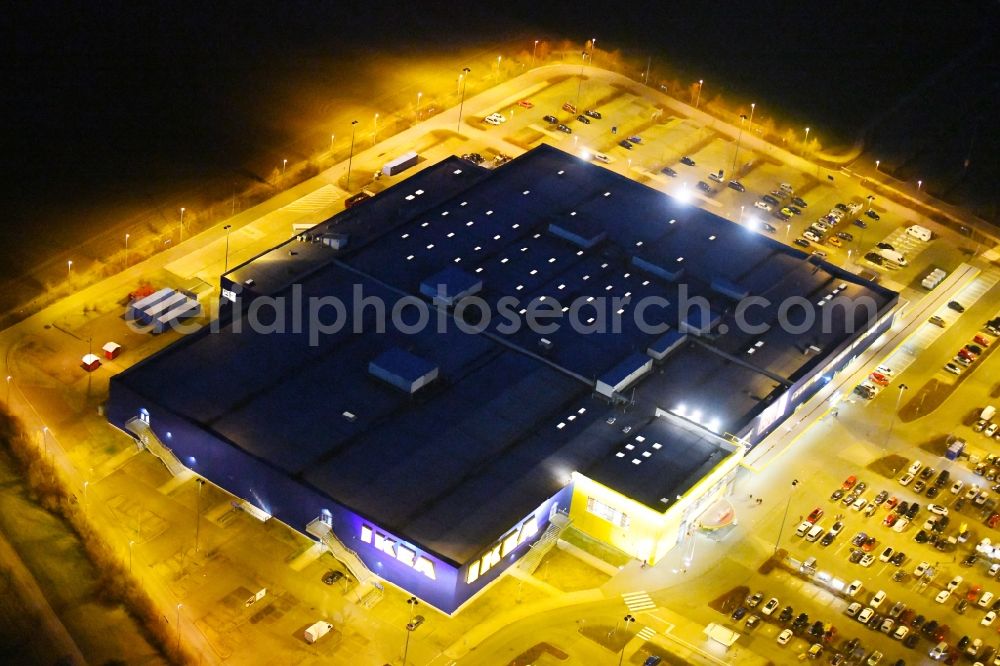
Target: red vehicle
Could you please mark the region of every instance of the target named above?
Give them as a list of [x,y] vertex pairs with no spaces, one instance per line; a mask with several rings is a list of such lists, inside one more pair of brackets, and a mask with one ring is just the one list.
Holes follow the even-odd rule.
[[963,348],[958,351],[958,355],[970,361],[975,361],[978,357],[977,355],[965,348]]
[[973,602],[977,601],[983,589],[981,585],[975,584],[971,585],[967,593],[966,597],[968,601]]
[[973,339],[975,343],[980,345],[983,347],[988,347],[991,343],[991,341],[981,334],[977,334]]
[[854,487],[857,482],[857,479],[855,475],[851,475],[845,480],[842,486],[844,490],[849,490]]
[[992,528],[996,528],[1000,523],[1000,513],[994,512],[993,511],[987,520],[987,525]]
[[577,114],[576,106],[568,102],[567,102],[563,104],[562,109],[569,112],[573,114]]
[[871,373],[869,378],[875,383],[880,386],[885,387],[889,385],[890,381],[886,376],[880,373]]
[[899,502],[899,499],[893,495],[885,504],[886,509],[890,511],[896,507]]
[[898,514],[891,512],[886,517],[883,522],[884,526],[891,527],[896,523],[898,519]]
[[944,624],[939,626],[935,632],[934,636],[935,640],[939,641],[945,641],[950,633],[950,628],[948,624]]
[[807,516],[806,520],[810,523],[816,523],[824,514],[823,508],[817,507]]
[[877,545],[877,540],[873,537],[868,537],[862,545],[862,550],[867,553],[872,551]]
[[530,109],[533,108],[534,104],[530,101],[526,99],[523,99],[518,102],[519,106],[526,109]]

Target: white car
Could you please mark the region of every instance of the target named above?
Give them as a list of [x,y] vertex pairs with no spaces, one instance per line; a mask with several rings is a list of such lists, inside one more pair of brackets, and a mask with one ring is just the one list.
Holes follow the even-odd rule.
[[955,576],[947,585],[947,591],[950,592],[956,589],[964,580],[962,576]]
[[982,594],[981,598],[976,602],[979,607],[984,609],[989,607],[994,598],[994,593],[987,591]]
[[860,580],[855,580],[845,589],[845,593],[850,597],[854,597],[857,593],[864,586]]
[[754,205],[756,208],[767,211],[771,211],[773,209],[772,205],[764,201],[759,200],[754,203]]
[[894,550],[891,546],[887,546],[879,556],[879,561],[883,562],[887,562],[891,559],[894,554]]
[[865,567],[869,567],[873,564],[876,559],[876,557],[870,553],[866,553],[860,561],[861,566]]
[[1000,427],[997,423],[990,423],[990,425],[986,427],[982,433],[988,437],[991,437],[995,435],[997,431]]
[[857,615],[856,620],[863,624],[867,624],[868,622],[875,613],[875,611],[869,607],[866,607]]
[[931,512],[935,514],[943,516],[947,516],[949,512],[947,508],[941,505],[933,504],[927,504],[927,509]]
[[993,563],[988,570],[987,575],[991,577],[996,577],[999,572],[1000,574],[1000,563]]
[[900,485],[904,486],[908,486],[912,482],[914,478],[913,474],[908,472],[899,478]]
[[822,241],[822,237],[818,235],[811,230],[809,228],[802,233],[803,237],[813,242],[818,243]]
[[784,646],[788,644],[793,637],[793,633],[791,629],[785,629],[777,636],[776,640],[778,644]]
[[876,367],[875,372],[885,375],[886,377],[890,377],[894,375],[894,371],[891,367],[884,365],[880,365]]
[[780,602],[777,598],[771,598],[764,606],[761,611],[764,616],[771,616],[778,607]]
[[996,618],[997,614],[995,611],[990,611],[986,613],[981,621],[981,626],[991,626]]
[[910,630],[906,625],[900,624],[892,635],[892,638],[896,640],[903,640],[908,634]]
[[852,509],[855,511],[860,511],[867,505],[867,501],[864,497],[859,497],[852,505]]
[[950,488],[951,493],[955,494],[959,494],[964,486],[964,481],[960,480],[956,480],[954,484]]
[[845,614],[852,618],[856,617],[863,607],[859,602],[852,602],[845,611]]
[[921,461],[917,460],[912,463],[908,469],[908,474],[914,475],[918,473],[923,466]]
[[869,604],[870,608],[877,610],[882,604],[885,600],[887,595],[883,590],[878,590],[873,596]]
[[897,533],[902,533],[909,524],[909,519],[905,518],[899,518],[895,523],[892,528],[893,531]]
[[930,568],[930,563],[923,561],[916,566],[914,570],[913,575],[918,578],[922,577],[926,571]]
[[506,122],[506,117],[499,113],[494,113],[485,117],[484,120],[487,123],[493,125],[499,125]]
[[597,152],[592,155],[592,158],[597,161],[607,164],[614,162],[613,158],[605,154]]
[[940,604],[944,603],[950,598],[951,592],[950,590],[941,590],[935,598],[935,601]]

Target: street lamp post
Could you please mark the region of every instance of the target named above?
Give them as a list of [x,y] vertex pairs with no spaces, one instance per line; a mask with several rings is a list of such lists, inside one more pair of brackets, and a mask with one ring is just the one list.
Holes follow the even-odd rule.
[[876,172],[878,172],[880,163],[880,160],[875,160],[875,164]]
[[353,152],[355,141],[355,133],[358,122],[357,120],[352,120],[351,123],[352,129],[349,159],[347,174],[347,179],[346,188],[349,193],[350,190],[350,185],[351,169],[353,157]]
[[377,142],[377,138],[378,124],[379,114],[377,111],[374,116],[373,123],[373,128],[372,141],[373,147]]
[[922,187],[922,180],[919,180],[917,181],[918,185],[918,191],[920,191]]
[[330,149],[331,153],[331,157],[334,153],[335,141],[335,134],[331,134],[331,145]]
[[739,222],[741,225],[743,217],[745,205],[741,205],[740,207],[740,211]]
[[72,267],[73,263],[72,259],[67,261],[68,272],[68,276],[67,278],[68,282],[71,282],[72,276]]
[[[581,55],[581,63],[580,72],[578,80],[578,89],[576,97],[576,107],[578,111],[580,107],[580,99],[582,88],[583,72],[586,61],[587,55],[586,50],[584,50]],[[591,62],[592,60],[592,54],[591,56]]]
[[196,531],[195,552],[197,553],[199,550],[200,524],[200,502],[202,487],[205,484],[203,479],[198,478],[196,481],[198,487],[196,509]]
[[866,211],[871,209],[873,202],[875,198],[873,195],[866,195],[867,203],[868,201]]
[[531,59],[531,67],[533,68],[536,52],[539,41],[540,40],[534,40],[534,42]]
[[84,482],[83,487],[83,503],[84,513],[87,514],[88,504],[88,492],[89,480]]
[[740,115],[741,122],[735,149],[731,172],[731,178],[736,179],[736,167],[744,123],[748,119],[744,113]]
[[134,540],[129,540],[129,573],[131,574],[133,570],[133,554]]
[[49,430],[46,425],[42,429],[44,457],[48,459],[47,439],[47,435]]
[[749,116],[748,127],[748,133],[752,134],[752,124],[753,116],[755,109],[755,103],[751,103],[751,112]]
[[286,171],[287,163],[288,159],[283,159],[282,170],[281,175],[284,176]]
[[413,623],[415,608],[420,602],[412,595],[407,601],[407,603],[410,607],[410,617],[406,627],[406,634],[404,646],[403,661],[402,659],[403,666],[406,666],[406,664],[408,653],[408,647],[410,635],[416,628]]
[[778,548],[790,505],[794,489],[799,483],[797,479],[793,479],[791,483],[792,489],[789,493],[781,523],[780,524],[777,538],[775,543],[774,554],[777,553]]
[[232,226],[231,224],[224,225],[224,229],[226,232],[226,239],[225,256],[224,273],[228,273],[228,262],[229,254],[230,238],[230,234]]
[[126,233],[124,238],[125,242],[125,268],[129,267],[128,266],[128,242],[131,234]]
[[591,65],[593,66],[595,52],[596,46],[596,38],[592,38],[591,41],[591,56],[590,54]]
[[10,409],[10,404],[11,388],[12,376],[7,374],[6,379],[6,388],[7,388],[5,405],[9,411]]
[[908,388],[907,384],[901,383],[898,386],[899,390],[899,394],[898,394],[895,408],[891,416],[889,425],[884,442],[883,448],[886,449],[893,429],[896,417],[902,398],[903,394]]
[[178,652],[180,648],[180,613],[182,606],[181,602],[176,605],[177,614],[176,619],[176,648]]
[[184,235],[184,214],[186,209],[182,206],[180,209],[180,240],[183,241]]
[[695,106],[696,110],[699,107],[701,94],[703,85],[703,80],[699,80],[699,85],[697,94],[695,102]]
[[471,71],[469,67],[464,67],[460,79],[462,84],[461,87],[461,98],[459,108],[457,132],[461,136],[461,125],[462,115],[467,84],[468,75]]
[[418,91],[417,95],[416,110],[416,114],[419,119],[420,105],[420,104],[422,96],[422,92]]
[[[626,614],[623,619],[625,624],[626,633],[628,632],[628,628],[631,623],[635,622],[636,618],[630,614]],[[623,658],[624,652],[627,642],[622,645],[619,662],[619,666],[621,666],[623,662]]]
[[805,131],[804,152],[808,152],[808,138],[810,130],[810,128],[806,126]]

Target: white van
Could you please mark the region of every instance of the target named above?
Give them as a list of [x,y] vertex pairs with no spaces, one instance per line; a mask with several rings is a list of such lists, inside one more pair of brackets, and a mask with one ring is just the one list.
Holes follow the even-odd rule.
[[823,527],[817,524],[812,526],[812,527],[806,535],[805,538],[808,541],[813,542],[817,540],[825,531]]
[[880,256],[887,260],[895,263],[903,267],[908,265],[905,256],[897,251],[883,248],[879,248],[878,252]]
[[609,156],[605,154],[597,152],[592,155],[593,159],[603,163],[608,164],[612,163],[613,159]]
[[797,537],[802,537],[806,535],[811,529],[813,527],[812,523],[807,521],[803,521],[797,528],[795,533]]
[[912,237],[922,241],[930,241],[932,237],[931,231],[925,227],[918,225],[911,225],[906,229],[906,233]]
[[334,627],[331,623],[323,621],[318,621],[304,630],[304,637],[307,643],[314,643],[331,631]]
[[989,405],[984,408],[980,414],[980,419],[986,421],[990,421],[996,413],[995,406]]

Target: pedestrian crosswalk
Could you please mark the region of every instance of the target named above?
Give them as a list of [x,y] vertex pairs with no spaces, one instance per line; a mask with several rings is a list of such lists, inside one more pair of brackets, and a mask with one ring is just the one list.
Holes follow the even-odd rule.
[[637,632],[637,636],[642,639],[647,641],[651,640],[656,636],[656,632],[651,627],[645,626]]
[[635,592],[622,594],[622,597],[630,612],[636,612],[652,610],[658,607],[644,590]]

